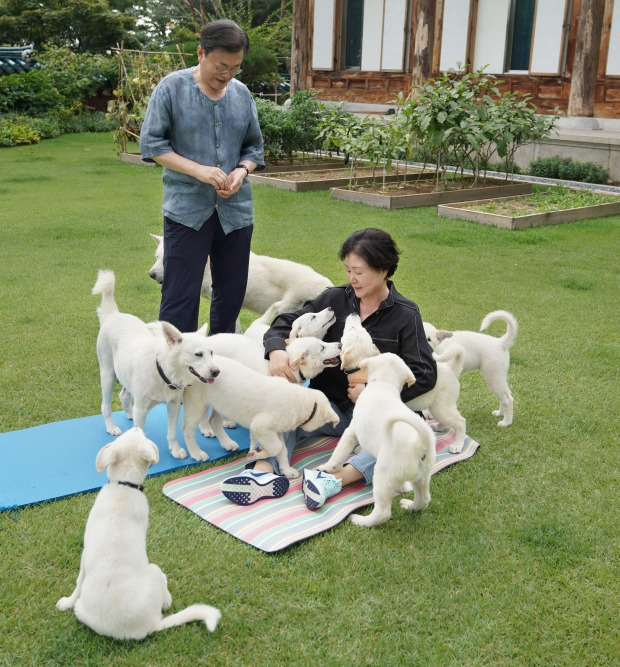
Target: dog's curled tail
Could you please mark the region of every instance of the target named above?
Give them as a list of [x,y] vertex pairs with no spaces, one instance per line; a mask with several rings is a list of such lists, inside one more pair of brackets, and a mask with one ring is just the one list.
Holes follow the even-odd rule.
[[194,604],[181,611],[163,618],[154,631],[159,631],[178,626],[195,621],[203,621],[210,632],[214,632],[221,618],[221,614],[220,610],[211,606],[203,604]]
[[399,410],[385,415],[385,422],[389,440],[390,440],[392,431],[400,425],[405,424],[413,428],[418,435],[422,443],[421,451],[426,453],[430,448],[434,450],[435,442],[435,436],[433,431],[426,421],[417,414],[408,408],[405,410]]
[[505,322],[507,326],[507,332],[500,338],[501,344],[504,349],[508,349],[512,346],[517,335],[518,329],[517,320],[510,312],[503,310],[497,310],[487,314],[482,321],[480,331],[486,330],[493,321],[501,320]]
[[458,376],[462,371],[465,353],[465,349],[458,343],[449,343],[442,352],[441,354],[433,353],[433,358],[439,363],[448,363],[456,374]]
[[103,316],[119,312],[114,298],[115,278],[114,272],[110,270],[100,270],[98,273],[98,278],[92,290],[92,294],[102,294],[102,300],[100,306],[96,309],[101,321]]

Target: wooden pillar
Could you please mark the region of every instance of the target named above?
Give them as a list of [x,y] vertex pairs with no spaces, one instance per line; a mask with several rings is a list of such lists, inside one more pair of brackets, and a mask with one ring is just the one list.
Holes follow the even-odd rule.
[[593,116],[594,108],[598,63],[604,12],[604,2],[600,0],[582,0],[579,15],[574,61],[572,69],[571,86],[568,107],[568,116]]
[[307,90],[307,81],[310,56],[309,27],[310,23],[309,0],[293,0],[293,21],[291,51],[291,69],[290,74],[291,96],[300,90]]
[[413,64],[412,81],[412,85],[418,85],[432,75],[436,5],[436,0],[417,0],[416,7]]

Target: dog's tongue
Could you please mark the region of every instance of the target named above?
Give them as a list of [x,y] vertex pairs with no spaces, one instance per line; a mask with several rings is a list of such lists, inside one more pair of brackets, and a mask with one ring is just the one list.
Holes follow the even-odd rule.
[[324,360],[324,365],[333,366],[338,365],[340,361],[341,360],[338,357],[332,358]]

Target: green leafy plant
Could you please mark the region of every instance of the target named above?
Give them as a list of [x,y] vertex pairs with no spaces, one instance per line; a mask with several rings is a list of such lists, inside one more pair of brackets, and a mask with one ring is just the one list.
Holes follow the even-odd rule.
[[530,174],[541,177],[553,178],[580,182],[606,184],[609,180],[609,171],[597,163],[591,162],[583,162],[575,161],[570,157],[553,156],[546,158],[539,158],[530,162],[528,170]]

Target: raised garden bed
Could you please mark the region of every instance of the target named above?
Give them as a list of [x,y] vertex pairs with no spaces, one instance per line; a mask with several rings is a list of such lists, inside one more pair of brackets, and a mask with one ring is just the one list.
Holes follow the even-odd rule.
[[[514,230],[518,230],[532,227],[572,222],[580,220],[620,214],[620,196],[603,193],[591,193],[588,197],[582,192],[572,191],[576,193],[571,205],[571,196],[562,196],[562,203],[555,202],[549,197],[551,203],[546,203],[544,192],[529,196],[525,195],[437,205],[437,212],[439,216],[468,220],[487,225]],[[586,204],[587,200],[593,203]]]
[[119,155],[120,162],[121,161],[133,164],[139,164],[144,166],[155,167],[160,166],[155,162],[146,162],[142,160],[140,153],[125,152],[121,152]]
[[528,194],[532,192],[532,185],[526,182],[512,183],[501,180],[487,179],[485,183],[480,183],[474,187],[461,187],[461,183],[455,182],[453,187],[446,190],[435,190],[434,174],[424,174],[425,179],[415,185],[411,179],[406,188],[397,188],[391,185],[385,190],[367,187],[352,189],[341,187],[333,187],[330,192],[330,197],[383,208],[394,209],[434,205],[447,203],[477,200],[482,197],[491,198],[513,195]]
[[[250,174],[249,179],[252,184],[262,184],[277,188],[298,192],[316,190],[325,190],[340,186],[347,187],[350,180],[350,171],[348,167],[343,168],[341,164],[340,169],[318,169],[303,171],[265,173],[263,172]],[[357,167],[357,184],[369,184],[373,182],[372,167]],[[402,179],[402,175],[392,174],[386,177],[386,183],[395,183]],[[379,168],[374,179],[377,184],[382,184],[382,176]],[[423,178],[433,177],[435,175],[429,174]]]

